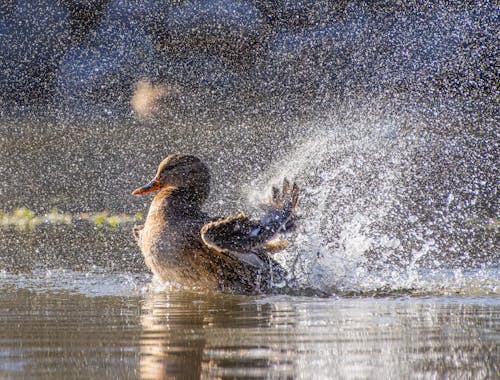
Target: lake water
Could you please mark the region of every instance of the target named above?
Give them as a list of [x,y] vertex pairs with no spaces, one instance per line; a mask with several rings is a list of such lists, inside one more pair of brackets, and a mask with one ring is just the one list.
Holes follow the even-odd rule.
[[422,295],[402,294],[366,296],[332,296],[324,298],[293,296],[243,296],[201,293],[152,287],[150,275],[124,272],[112,273],[96,269],[88,272],[65,270],[38,270],[22,274],[0,273],[0,379],[206,379],[255,378],[288,379],[458,378],[491,379],[498,378],[500,361],[500,298],[497,294],[446,294],[441,293]]

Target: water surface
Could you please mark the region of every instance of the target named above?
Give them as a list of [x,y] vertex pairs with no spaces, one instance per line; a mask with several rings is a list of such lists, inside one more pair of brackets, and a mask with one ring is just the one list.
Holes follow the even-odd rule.
[[124,273],[53,271],[36,271],[28,275],[1,273],[0,278],[0,377],[7,379],[68,379],[249,378],[344,378],[348,379],[381,378],[495,378],[499,374],[500,352],[500,299],[497,295],[440,295],[414,296],[402,294],[389,296],[332,296],[327,298],[288,296],[263,296],[255,297],[201,293],[169,289],[151,289],[149,275]]

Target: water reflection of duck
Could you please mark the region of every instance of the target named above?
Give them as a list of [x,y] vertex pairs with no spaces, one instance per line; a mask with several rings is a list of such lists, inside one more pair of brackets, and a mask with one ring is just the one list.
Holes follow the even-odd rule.
[[286,241],[276,239],[277,234],[292,227],[300,188],[294,183],[292,187],[285,178],[282,193],[274,187],[272,199],[260,221],[251,220],[243,214],[233,215],[225,218],[215,219],[209,217],[200,209],[210,193],[210,175],[207,167],[196,156],[180,154],[172,154],[162,161],[153,180],[146,185],[135,190],[133,194],[138,195],[158,191],[152,202],[144,225],[135,227],[134,234],[145,258],[146,263],[153,273],[162,280],[190,287],[231,292],[254,293],[269,291],[278,284],[285,281],[286,271],[274,260],[268,254],[286,247]]

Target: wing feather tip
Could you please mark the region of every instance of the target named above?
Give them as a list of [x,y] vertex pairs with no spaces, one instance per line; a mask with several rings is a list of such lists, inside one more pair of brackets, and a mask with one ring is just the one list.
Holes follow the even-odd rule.
[[200,228],[200,233],[202,241],[207,247],[221,253],[226,253],[230,251],[226,248],[222,247],[219,242],[216,241],[215,236],[211,236],[210,231],[212,229],[227,223],[230,223],[237,220],[242,220],[247,218],[244,213],[240,213],[236,214],[232,214],[227,217],[218,219],[207,223]]

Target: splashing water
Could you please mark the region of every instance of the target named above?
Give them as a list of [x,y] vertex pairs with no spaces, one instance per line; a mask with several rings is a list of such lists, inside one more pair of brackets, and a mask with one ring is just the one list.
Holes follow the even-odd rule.
[[[496,293],[498,289],[498,233],[495,227],[484,233],[488,218],[472,223],[476,216],[492,209],[459,206],[467,200],[464,193],[469,184],[483,183],[480,170],[476,171],[469,180],[456,181],[461,172],[447,173],[444,189],[431,189],[426,185],[428,177],[436,174],[431,169],[435,152],[446,151],[454,143],[453,139],[440,139],[429,145],[428,126],[413,115],[388,116],[373,110],[368,106],[342,113],[336,113],[309,125],[302,143],[256,181],[258,188],[268,188],[284,176],[295,178],[302,186],[299,221],[290,249],[278,256],[301,286],[318,288],[330,292],[371,292],[408,290],[418,292],[436,291],[455,292],[483,291]],[[248,197],[253,204],[257,203],[258,192],[249,192]],[[416,196],[427,207],[417,208],[414,201]],[[477,229],[481,229],[483,235],[474,242]],[[488,192],[476,190],[476,199]],[[468,235],[468,245],[462,242],[463,235]],[[466,155],[468,146],[461,146]],[[434,154],[424,155],[425,149]],[[482,155],[482,163],[489,158]],[[436,200],[445,198],[439,205]],[[471,154],[469,161],[476,160]]]

